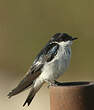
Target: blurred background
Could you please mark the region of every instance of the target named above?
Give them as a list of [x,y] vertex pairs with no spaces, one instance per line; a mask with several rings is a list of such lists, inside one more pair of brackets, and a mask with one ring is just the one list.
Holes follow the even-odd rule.
[[17,85],[24,75],[32,63],[35,57],[40,50],[47,42],[51,37],[51,36],[57,32],[65,32],[71,35],[79,38],[72,46],[72,57],[70,66],[68,70],[59,80],[60,81],[67,81],[94,80],[94,25],[94,1],[92,0],[38,0],[40,1],[32,0],[0,0],[0,109],[5,110],[31,110],[29,109],[36,110],[50,110],[49,91],[49,90],[46,85],[43,86],[34,99],[31,105],[28,108],[27,106],[23,108],[22,106],[27,96],[29,91],[28,90],[14,97],[9,100],[7,97],[8,92]]

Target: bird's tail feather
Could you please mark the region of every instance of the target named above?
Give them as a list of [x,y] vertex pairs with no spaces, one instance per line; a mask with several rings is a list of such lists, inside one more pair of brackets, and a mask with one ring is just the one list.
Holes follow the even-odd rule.
[[32,101],[34,97],[41,87],[43,85],[44,81],[40,81],[39,77],[35,82],[32,88],[31,89],[31,90],[24,104],[22,105],[25,106],[27,102],[28,106],[29,106]]
[[33,99],[36,93],[36,90],[33,88],[32,88],[26,100],[23,105],[24,106],[25,106],[27,102],[28,105],[29,106]]

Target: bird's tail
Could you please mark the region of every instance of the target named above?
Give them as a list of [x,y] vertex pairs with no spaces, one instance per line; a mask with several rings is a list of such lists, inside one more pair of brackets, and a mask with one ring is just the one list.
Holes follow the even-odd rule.
[[28,105],[29,106],[33,99],[36,94],[39,90],[43,84],[45,82],[40,81],[40,79],[37,79],[35,82],[34,86],[32,87],[28,96],[26,100],[23,105],[24,106],[25,106],[27,102]]
[[30,92],[26,100],[23,105],[24,106],[25,106],[27,102],[28,105],[29,106],[33,99],[36,93],[36,91],[33,87],[30,91]]

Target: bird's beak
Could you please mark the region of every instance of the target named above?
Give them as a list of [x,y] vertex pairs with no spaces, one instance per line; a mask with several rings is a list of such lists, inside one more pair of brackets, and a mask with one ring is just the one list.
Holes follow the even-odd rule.
[[72,40],[75,40],[79,38],[77,38],[72,38]]

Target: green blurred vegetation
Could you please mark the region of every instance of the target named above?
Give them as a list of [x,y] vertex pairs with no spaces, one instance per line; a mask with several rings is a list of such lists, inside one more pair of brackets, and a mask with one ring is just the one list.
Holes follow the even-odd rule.
[[31,0],[0,0],[0,69],[2,70],[11,71],[15,72],[11,74],[6,73],[5,75],[10,75],[14,77],[20,74],[23,75],[27,70],[32,63],[32,62],[37,54],[54,33],[59,32],[66,32],[73,36],[79,37],[78,41],[75,42],[72,47],[72,56],[70,68],[68,69],[67,74],[65,74],[63,78],[70,80],[90,79],[93,80],[94,72],[94,63],[93,59],[94,55],[94,15],[93,11],[94,9],[94,1],[92,0],[58,0],[60,1],[54,0],[41,0],[37,1]]

